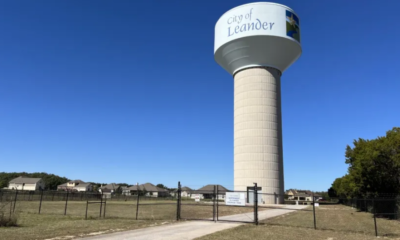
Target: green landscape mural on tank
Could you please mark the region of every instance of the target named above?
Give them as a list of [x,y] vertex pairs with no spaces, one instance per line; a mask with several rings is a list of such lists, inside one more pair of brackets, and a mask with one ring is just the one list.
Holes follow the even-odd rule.
[[287,36],[291,37],[295,39],[300,43],[300,33],[299,20],[297,16],[293,13],[287,10],[286,11],[286,28]]

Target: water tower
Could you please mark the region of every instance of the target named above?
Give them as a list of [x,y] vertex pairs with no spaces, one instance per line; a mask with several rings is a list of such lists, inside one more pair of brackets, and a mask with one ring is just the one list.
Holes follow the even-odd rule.
[[[262,194],[262,201],[266,203],[282,203],[284,191],[282,133],[281,94],[281,83],[280,79],[283,72],[300,57],[302,50],[300,40],[300,32],[299,19],[296,13],[288,7],[280,4],[265,2],[257,2],[243,5],[233,8],[220,17],[215,27],[215,36],[214,53],[216,62],[234,77],[234,191],[249,191],[248,186],[252,186],[256,181]],[[266,196],[265,193],[272,193]]]

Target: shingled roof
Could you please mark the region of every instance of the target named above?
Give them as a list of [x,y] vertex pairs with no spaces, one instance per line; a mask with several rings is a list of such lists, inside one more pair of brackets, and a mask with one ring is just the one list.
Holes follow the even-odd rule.
[[21,177],[18,177],[14,179],[13,179],[8,183],[17,184],[35,184],[41,180],[41,178],[33,178],[25,177],[19,176]]
[[[182,187],[181,190],[181,192],[186,191],[186,192],[190,192],[194,191],[194,190],[190,188],[185,186],[186,187]],[[177,192],[178,190],[179,189],[175,189],[174,191],[173,189],[173,192]]]
[[221,193],[229,192],[231,191],[227,189],[221,185],[216,185],[210,184],[208,185],[207,185],[197,190],[193,191],[193,193],[203,194],[204,193],[208,193],[210,194],[214,192],[214,186],[217,186],[218,192]]
[[[145,191],[149,192],[167,192],[167,190],[162,188],[160,188],[150,183],[147,183],[139,185],[139,191],[147,190]],[[134,185],[130,187],[128,188],[133,191],[137,191],[137,185]]]

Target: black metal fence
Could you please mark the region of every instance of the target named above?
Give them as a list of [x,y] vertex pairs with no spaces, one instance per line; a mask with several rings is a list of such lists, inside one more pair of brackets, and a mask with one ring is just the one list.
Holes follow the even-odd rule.
[[[262,224],[271,225],[276,225],[300,228],[309,228],[321,230],[329,230],[348,233],[353,233],[386,237],[400,237],[400,223],[399,219],[400,197],[392,194],[381,194],[375,197],[365,198],[341,198],[330,201],[319,201],[319,198],[312,196],[307,197],[307,200],[284,200],[285,205],[269,205],[261,204],[258,206],[259,210],[259,217],[263,215],[260,210],[269,209],[285,210],[286,213],[294,212],[286,216],[278,216],[274,218],[270,218],[263,221]],[[269,194],[261,193],[261,199],[269,199],[274,198],[281,199],[286,197],[284,195],[280,196],[276,194]],[[269,211],[270,217],[274,213]]]
[[[267,225],[281,225],[293,227],[300,227],[318,229],[328,229],[336,231],[354,232],[379,236],[400,236],[400,225],[399,218],[400,198],[396,196],[383,196],[364,198],[338,199],[333,202],[319,201],[313,197],[305,201],[286,200],[284,195],[262,193],[256,185],[247,187],[247,191],[231,191],[219,188],[219,185],[214,185],[212,189],[199,192],[195,191],[188,198],[181,198],[181,186],[179,182],[175,196],[163,197],[149,197],[139,191],[139,195],[125,196],[113,196],[107,199],[101,193],[71,192],[41,191],[37,192],[9,190],[0,190],[0,202],[4,206],[0,210],[10,215],[14,212],[26,212],[31,213],[79,216],[86,219],[101,218],[123,218],[141,220],[169,220],[173,221],[188,220],[227,221]],[[284,217],[278,217],[287,213],[294,213]],[[349,220],[347,225],[343,219]],[[238,201],[233,203],[228,201]]]
[[[83,192],[47,191],[34,191],[0,190],[0,202],[6,203],[10,203],[10,214],[16,212],[24,212],[42,214],[81,216],[86,219],[101,218],[124,218],[140,220],[193,220],[226,221],[235,221],[249,223],[257,223],[257,204],[252,203],[241,206],[229,206],[225,204],[225,200],[227,192],[219,188],[216,184],[213,190],[201,192],[201,201],[191,198],[182,199],[181,194],[181,186],[179,182],[175,196],[163,197],[155,197],[147,196],[139,191],[138,195],[125,196],[123,195],[115,195],[110,198],[99,193]],[[236,214],[243,216],[236,218],[226,217]],[[232,193],[239,193],[246,194],[246,192],[228,192]]]
[[[382,236],[389,235],[395,235],[392,233],[387,233],[387,229],[381,228],[384,226],[379,226],[379,220],[384,219],[396,221],[400,224],[400,215],[399,217],[400,209],[400,196],[392,194],[381,194],[375,197],[361,198],[344,198],[338,199],[338,202],[342,204],[350,207],[357,210],[359,212],[363,212],[372,214],[373,218],[374,224],[375,235],[378,236],[383,232]],[[386,224],[382,222],[382,224],[388,225]],[[379,231],[380,228],[382,231]],[[400,234],[397,235],[400,236]]]
[[[257,207],[258,203],[254,201],[250,202],[245,201],[247,198],[247,191],[228,191],[220,187],[220,185],[214,185],[212,189],[198,191],[194,191],[191,196],[195,201],[181,201],[178,192],[178,197],[179,219],[186,220],[192,220],[223,221],[249,223],[258,223],[257,212],[258,214]],[[237,202],[227,203],[226,200],[228,195]]]

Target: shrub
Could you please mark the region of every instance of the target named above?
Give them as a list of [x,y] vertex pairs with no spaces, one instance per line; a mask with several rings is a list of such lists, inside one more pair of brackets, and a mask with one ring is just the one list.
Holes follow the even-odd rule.
[[7,214],[6,208],[7,210],[6,206],[11,203],[6,204],[2,203],[0,203],[0,227],[8,227],[17,226],[18,217],[16,214],[12,213],[11,212],[11,216],[9,212]]

